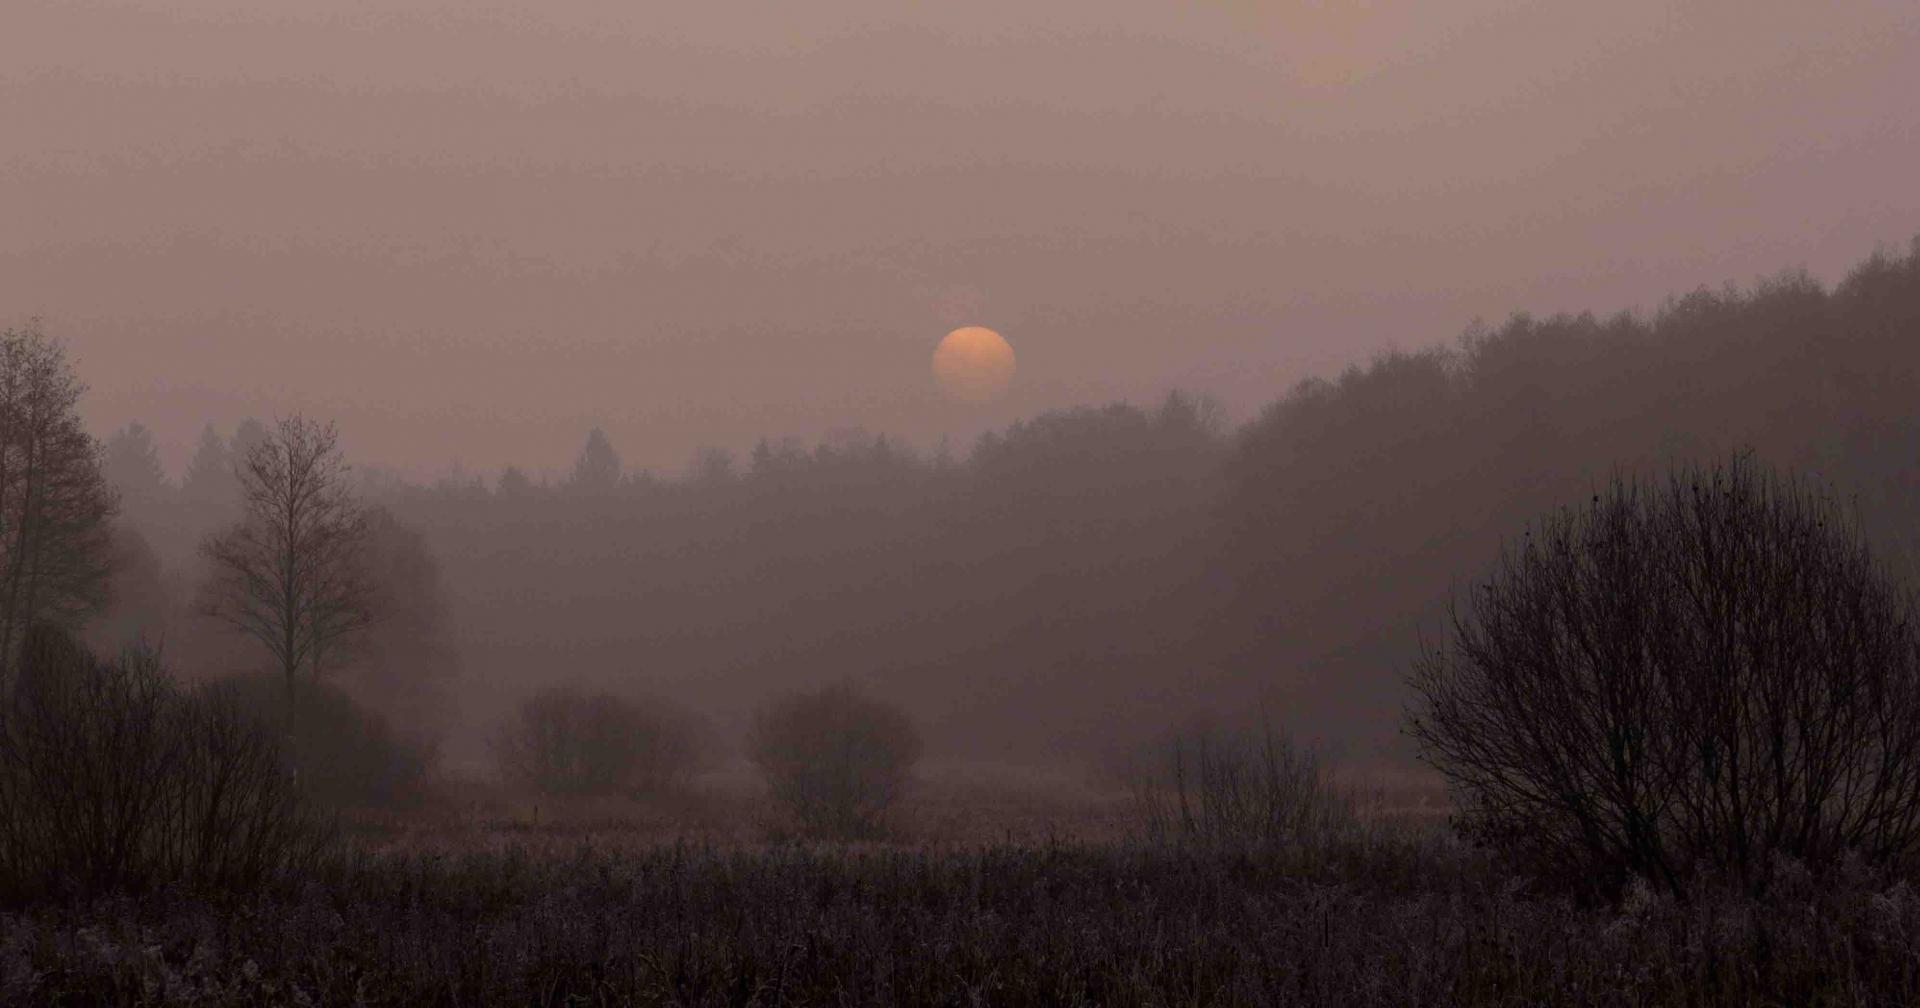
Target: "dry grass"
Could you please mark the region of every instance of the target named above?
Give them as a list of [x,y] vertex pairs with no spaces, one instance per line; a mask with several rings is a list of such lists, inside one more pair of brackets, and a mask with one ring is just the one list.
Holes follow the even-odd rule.
[[[344,825],[360,847],[376,851],[435,851],[453,853],[500,851],[510,848],[569,853],[584,843],[602,851],[640,851],[674,843],[724,848],[753,847],[794,837],[798,831],[768,803],[753,768],[741,761],[703,771],[682,791],[656,796],[559,797],[531,794],[474,778],[455,778],[442,782],[440,800],[425,809],[401,813],[362,811],[347,816]],[[973,762],[925,763],[900,806],[895,832],[884,841],[866,845],[905,848],[1120,841],[1133,831],[1131,796],[1122,786],[1072,769]]]
[[0,913],[0,1004],[746,1004],[1705,1005],[1920,1004],[1920,898],[1906,882],[1858,873],[1788,886],[1764,904],[1704,892],[1690,904],[1638,890],[1624,907],[1586,907],[1531,894],[1500,867],[1453,842],[1433,822],[1431,781],[1346,774],[1373,787],[1367,830],[1310,851],[1278,847],[1255,852],[1147,845],[1131,829],[1126,791],[1071,772],[949,763],[924,768],[901,832],[886,843],[820,844],[774,840],[749,773],[723,767],[680,798],[539,803],[477,784],[454,785],[444,803],[410,819],[362,817],[349,824],[358,844],[298,877],[249,893],[170,891],[82,904],[35,904]]

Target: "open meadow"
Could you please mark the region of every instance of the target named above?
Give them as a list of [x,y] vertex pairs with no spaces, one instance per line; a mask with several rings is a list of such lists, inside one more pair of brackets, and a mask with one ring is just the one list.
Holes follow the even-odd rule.
[[1763,902],[1707,893],[1690,903],[1638,889],[1616,908],[1531,893],[1512,874],[1451,838],[1416,783],[1406,783],[1352,829],[1263,847],[1185,844],[1143,837],[1133,795],[1097,775],[930,763],[887,839],[837,844],[781,836],[776,817],[738,768],[715,770],[682,796],[649,802],[610,799],[536,803],[475,782],[450,786],[440,802],[412,813],[349,816],[338,848],[254,892],[226,893],[181,887],[37,905],[0,915],[0,999],[10,1004],[248,1004],[1121,1005],[1910,1004],[1920,997],[1920,895],[1861,870],[1836,887],[1787,882]]

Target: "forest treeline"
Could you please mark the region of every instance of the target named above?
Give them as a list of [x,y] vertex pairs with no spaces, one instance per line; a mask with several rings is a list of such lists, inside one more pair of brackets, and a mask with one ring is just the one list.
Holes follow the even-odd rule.
[[[908,707],[936,751],[980,756],[1085,754],[1194,715],[1263,706],[1272,717],[1350,757],[1406,752],[1398,738],[1405,672],[1453,596],[1538,514],[1585,499],[1616,471],[1637,472],[1741,449],[1840,487],[1884,556],[1909,569],[1920,554],[1920,239],[1903,253],[1876,253],[1830,289],[1803,272],[1675,298],[1654,312],[1514,318],[1428,349],[1388,353],[1331,378],[1301,381],[1237,430],[1196,397],[1049,411],[985,436],[961,454],[919,452],[885,437],[850,433],[816,445],[766,440],[741,457],[708,449],[681,475],[626,471],[608,438],[594,431],[568,478],[538,483],[512,467],[497,479],[367,480],[389,597],[406,600],[402,617],[384,621],[344,679],[403,720],[457,738],[533,690],[560,682],[673,699],[737,728],[758,701],[781,690],[852,678]],[[254,659],[188,611],[196,542],[230,510],[229,462],[262,428],[246,425],[226,439],[209,429],[181,481],[167,479],[146,430],[131,426],[107,440],[107,475],[122,491],[123,567],[96,640],[139,634],[167,639],[178,664],[225,672]]]

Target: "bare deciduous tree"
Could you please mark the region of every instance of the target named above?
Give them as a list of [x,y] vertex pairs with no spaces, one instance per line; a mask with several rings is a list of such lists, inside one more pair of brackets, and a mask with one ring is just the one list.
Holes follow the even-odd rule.
[[1911,590],[1888,576],[1845,513],[1814,488],[1737,456],[1729,465],[1680,470],[1654,485],[1616,481],[1583,508],[1565,510],[1537,524],[1455,617],[1450,642],[1424,656],[1412,678],[1420,700],[1410,727],[1429,760],[1450,780],[1469,832],[1550,877],[1611,889],[1635,875],[1684,894],[1699,869],[1752,892],[1765,889],[1782,855],[1821,869],[1850,854],[1889,863],[1920,853],[1920,615]]
[[31,325],[0,333],[0,660],[11,668],[30,627],[43,622],[70,629],[106,603],[113,548],[111,523],[118,504],[101,471],[101,447],[84,429],[75,406],[84,389],[67,361],[63,346]]
[[251,446],[237,468],[245,513],[238,523],[208,539],[201,549],[211,569],[200,600],[201,611],[223,621],[265,646],[278,666],[286,684],[291,718],[298,679],[303,672],[317,680],[326,662],[372,623],[377,613],[377,592],[362,555],[368,528],[367,512],[346,482],[347,467],[339,453],[335,427],[297,417],[281,420],[265,439]]

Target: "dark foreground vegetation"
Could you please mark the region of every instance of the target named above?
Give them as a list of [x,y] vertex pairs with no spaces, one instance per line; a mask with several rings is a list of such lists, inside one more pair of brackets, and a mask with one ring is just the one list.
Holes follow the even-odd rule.
[[1862,873],[1822,887],[1796,875],[1762,902],[1729,898],[1676,899],[1637,891],[1620,909],[1582,908],[1563,899],[1531,896],[1498,868],[1437,838],[1402,837],[1283,857],[1161,848],[1053,846],[947,850],[680,847],[542,858],[518,852],[345,858],[243,899],[168,892],[144,898],[46,904],[0,916],[0,993],[11,1004],[797,1004],[1696,1005],[1914,1004],[1920,997],[1920,894]]

